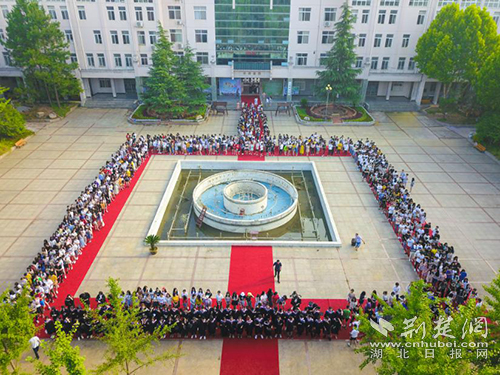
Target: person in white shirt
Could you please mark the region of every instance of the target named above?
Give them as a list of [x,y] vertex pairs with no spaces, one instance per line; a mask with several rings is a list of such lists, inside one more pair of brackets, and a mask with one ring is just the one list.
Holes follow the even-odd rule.
[[359,329],[358,331],[357,327],[353,327],[352,331],[350,333],[350,338],[348,344],[347,342],[347,346],[351,347],[351,344],[355,344],[357,343],[357,339],[359,334]]
[[30,344],[36,357],[36,359],[39,359],[39,355],[38,353],[40,346],[41,342],[39,338],[35,334],[29,341]]

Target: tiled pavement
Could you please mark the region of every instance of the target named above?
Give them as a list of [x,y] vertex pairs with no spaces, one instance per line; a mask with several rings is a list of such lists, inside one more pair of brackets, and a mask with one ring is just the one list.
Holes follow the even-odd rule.
[[[270,117],[271,133],[339,135],[373,139],[387,155],[390,162],[417,179],[412,197],[427,210],[429,220],[440,227],[443,240],[453,244],[474,285],[481,290],[481,284],[490,281],[500,268],[500,165],[485,155],[478,152],[463,138],[444,128],[425,126],[417,113],[375,114],[380,123],[372,127],[300,127],[288,116]],[[61,122],[47,125],[28,141],[26,146],[0,159],[0,284],[3,289],[20,277],[45,239],[54,231],[64,215],[65,208],[94,177],[98,169],[123,141],[127,132],[142,134],[166,132],[189,134],[215,133],[234,134],[237,114],[212,118],[207,123],[196,126],[133,126],[126,122],[123,110],[78,109]],[[343,298],[351,287],[357,291],[389,290],[396,280],[405,285],[416,277],[388,224],[378,210],[375,200],[350,158],[309,158],[316,162],[342,241],[347,245],[339,249],[274,248],[274,257],[280,259],[284,265],[278,292],[288,294],[297,289],[305,298]],[[186,288],[193,286],[225,291],[228,279],[230,247],[162,248],[157,256],[151,257],[142,243],[177,157],[157,156],[150,163],[126,205],[80,289],[94,294],[104,286],[107,276],[121,277],[123,288],[130,289],[140,285]],[[297,359],[289,356],[287,349],[290,345],[303,345],[299,351],[310,357],[316,344],[280,344],[283,371]],[[367,242],[356,254],[348,244],[355,231],[359,232]]]

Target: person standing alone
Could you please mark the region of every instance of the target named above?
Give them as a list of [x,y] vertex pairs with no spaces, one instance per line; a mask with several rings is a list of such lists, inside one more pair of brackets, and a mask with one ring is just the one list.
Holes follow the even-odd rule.
[[29,341],[29,343],[30,343],[37,360],[38,358],[39,360],[39,356],[38,352],[40,347],[41,342],[39,338],[35,334]]
[[281,262],[278,260],[273,264],[274,270],[274,277],[277,278],[277,282],[280,283],[280,274],[282,266]]

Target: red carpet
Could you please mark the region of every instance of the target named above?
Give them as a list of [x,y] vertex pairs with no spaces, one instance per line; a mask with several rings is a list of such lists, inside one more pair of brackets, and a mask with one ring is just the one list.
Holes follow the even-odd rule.
[[237,375],[241,374],[250,375],[279,375],[279,361],[278,340],[275,339],[269,340],[234,339],[224,339],[221,360],[221,364],[220,375]]
[[93,240],[83,249],[82,253],[77,261],[74,265],[73,269],[68,272],[67,277],[60,285],[58,291],[58,296],[50,306],[58,307],[63,306],[67,294],[75,295],[79,288],[92,264],[118,217],[127,200],[132,192],[147,164],[149,160],[149,156],[143,162],[136,172],[128,187],[121,191],[114,200],[108,207],[108,212],[104,214],[103,218],[105,225],[101,230],[95,231]]
[[241,97],[241,101],[242,103],[253,104],[255,103],[255,98],[257,98],[258,102],[258,104],[262,104],[261,103],[260,99],[258,95],[242,95]]
[[265,155],[250,155],[244,154],[246,155],[238,155],[238,161],[265,161]]

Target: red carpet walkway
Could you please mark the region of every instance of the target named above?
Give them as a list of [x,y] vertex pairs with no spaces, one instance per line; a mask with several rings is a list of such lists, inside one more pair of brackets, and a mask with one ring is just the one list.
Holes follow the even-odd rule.
[[[279,375],[279,352],[277,339],[255,341],[251,339],[232,339],[224,338],[223,342],[220,375],[228,375],[244,374],[249,375]],[[229,292],[250,292],[254,295],[270,288],[274,290],[273,259],[272,247],[258,247],[232,246],[230,264],[228,288]]]

